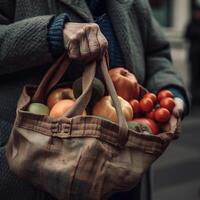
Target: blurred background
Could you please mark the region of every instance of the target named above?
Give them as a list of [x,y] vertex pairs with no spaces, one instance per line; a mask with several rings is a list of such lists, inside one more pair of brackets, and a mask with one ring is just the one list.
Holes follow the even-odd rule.
[[171,44],[172,52],[172,56],[174,61],[174,65],[179,74],[181,75],[186,86],[190,91],[193,97],[191,112],[189,116],[185,118],[182,124],[182,133],[181,137],[170,145],[167,150],[154,164],[151,171],[152,193],[152,200],[200,200],[200,96],[200,81],[198,84],[198,79],[200,76],[200,0],[149,0],[154,14],[156,18],[161,24],[165,34]]

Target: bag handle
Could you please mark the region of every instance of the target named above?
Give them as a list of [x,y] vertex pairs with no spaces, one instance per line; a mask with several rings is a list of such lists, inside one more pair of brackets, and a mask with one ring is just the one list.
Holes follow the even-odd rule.
[[[62,78],[71,62],[66,53],[59,58],[56,62],[47,72],[43,78],[36,91],[32,99],[32,102],[39,102],[44,103],[47,96],[49,92]],[[101,60],[99,64],[103,75],[106,86],[111,97],[115,108],[117,113],[119,129],[118,139],[121,146],[125,146],[128,136],[128,126],[122,111],[121,106],[119,101],[113,84],[108,72],[108,53],[106,53]],[[82,82],[83,92],[76,101],[73,107],[69,111],[64,114],[65,117],[71,117],[82,114],[88,104],[91,97],[92,91],[92,83],[95,76],[96,68],[96,62],[92,62],[86,65],[83,73]]]
[[[46,99],[47,96],[50,91],[61,79],[64,75],[68,68],[71,62],[71,61],[66,53],[64,53],[49,69],[43,78],[38,87],[35,93],[32,98],[32,102],[36,102],[45,103]],[[75,105],[68,112],[64,114],[64,116],[71,117],[82,114],[82,113],[87,106],[91,97],[92,91],[92,82],[95,76],[96,68],[96,62],[92,62],[85,66],[85,69],[83,73],[82,83],[83,87],[83,92],[81,95],[76,101]]]
[[82,93],[76,100],[75,104],[65,113],[64,113],[63,117],[72,117],[77,115],[81,115],[83,113],[87,106],[90,100],[92,93],[92,84],[95,76],[96,68],[96,62],[91,62],[86,66],[82,76]]
[[67,55],[65,52],[49,69],[43,78],[38,87],[33,97],[32,98],[32,102],[36,102],[45,103],[45,99],[52,88],[58,83],[65,73],[69,66],[71,62],[68,58],[67,60]]
[[128,126],[126,120],[122,111],[121,105],[116,92],[115,88],[108,72],[109,61],[108,57],[108,53],[106,53],[105,58],[104,56],[101,62],[101,69],[108,92],[110,95],[113,102],[114,107],[115,107],[118,119],[119,130],[118,134],[119,132],[118,138],[121,145],[123,147],[126,143],[128,139]]
[[[117,113],[119,129],[118,136],[118,140],[121,146],[123,146],[126,144],[128,137],[128,126],[122,111],[120,103],[118,98],[112,81],[109,75],[108,70],[109,63],[108,58],[108,53],[106,53],[102,58],[99,64],[101,69],[102,73],[108,92],[110,95]],[[82,95],[78,98],[75,104],[68,112],[64,114],[64,116],[71,117],[78,114],[82,114],[88,103],[90,99],[91,95],[91,87],[93,79],[89,80],[90,72],[93,76],[94,75],[96,74],[92,74],[96,71],[92,71],[94,66],[91,65],[86,68],[88,69],[84,71],[82,82],[83,87],[83,91]],[[90,97],[86,100],[89,100],[86,102],[85,98],[89,93]]]

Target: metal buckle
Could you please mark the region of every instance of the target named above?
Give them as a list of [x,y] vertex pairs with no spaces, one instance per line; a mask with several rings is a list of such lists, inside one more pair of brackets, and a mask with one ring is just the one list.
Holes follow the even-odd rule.
[[53,123],[52,121],[51,129],[51,133],[52,131],[53,135],[57,135],[58,133],[62,132],[62,127],[63,129],[62,124],[62,122],[60,121],[54,121]]

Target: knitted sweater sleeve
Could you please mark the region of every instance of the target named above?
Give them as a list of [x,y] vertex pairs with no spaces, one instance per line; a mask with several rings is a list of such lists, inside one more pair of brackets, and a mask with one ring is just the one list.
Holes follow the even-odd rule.
[[40,66],[45,65],[52,62],[53,60],[51,53],[49,49],[48,43],[47,39],[48,25],[53,16],[48,15],[46,16],[39,16],[22,20],[21,21],[13,22],[6,16],[4,14],[0,8],[0,75],[6,74],[28,68],[36,67]]
[[47,38],[52,55],[56,60],[65,50],[63,38],[63,31],[65,23],[69,22],[70,20],[69,15],[68,17],[67,13],[63,13],[52,19],[48,26],[48,31]]

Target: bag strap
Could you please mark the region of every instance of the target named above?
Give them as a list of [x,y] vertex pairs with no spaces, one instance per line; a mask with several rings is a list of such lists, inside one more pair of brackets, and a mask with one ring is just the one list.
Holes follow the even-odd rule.
[[49,69],[43,78],[38,87],[33,97],[32,98],[32,102],[34,102],[45,103],[45,99],[52,88],[58,83],[65,73],[69,66],[71,62],[70,61],[67,57],[67,55],[65,52]]
[[[118,141],[121,146],[125,145],[128,139],[128,126],[126,120],[122,111],[120,103],[112,81],[109,75],[108,71],[109,61],[108,56],[108,52],[106,52],[105,56],[103,56],[99,64],[101,69],[102,73],[108,92],[110,95],[112,99],[114,107],[115,107],[118,119],[119,130],[118,135]],[[77,99],[76,103],[69,112],[64,115],[69,117],[76,116],[72,114],[82,114],[88,103],[90,99],[91,95],[91,87],[93,79],[95,75],[95,72],[94,67],[97,65],[93,66],[91,66],[95,63],[91,63],[91,65],[87,67],[85,71],[84,72],[82,82],[83,88],[83,92],[81,96]],[[88,95],[90,95],[90,96],[87,100]],[[92,75],[92,80],[91,78]]]
[[[44,103],[47,96],[49,92],[61,79],[65,73],[68,67],[71,62],[68,57],[66,53],[60,57],[57,61],[47,72],[38,87],[32,99],[33,102],[39,102]],[[109,63],[108,58],[108,52],[102,58],[99,64],[100,64],[101,69],[104,79],[106,85],[109,93],[111,97],[118,116],[119,133],[118,136],[119,143],[123,146],[126,144],[128,137],[128,126],[122,111],[121,106],[119,101],[113,84],[108,72],[108,67]],[[82,80],[83,92],[76,101],[73,107],[69,111],[65,113],[63,117],[71,117],[82,114],[86,108],[91,97],[92,91],[92,83],[95,77],[96,67],[97,63],[94,61],[86,65],[84,70]]]
[[[71,62],[66,53],[64,53],[49,69],[43,78],[38,87],[33,97],[32,98],[32,102],[46,103],[46,98],[51,90],[61,79],[64,75],[68,68]],[[81,96],[77,99],[75,105],[68,112],[64,114],[64,116],[69,117],[73,117],[73,116],[82,114],[82,113],[87,106],[91,97],[92,91],[92,83],[95,76],[96,68],[96,63],[97,62],[93,61],[92,62],[86,65],[83,73],[82,84],[83,88],[83,92]]]
[[108,67],[106,66],[109,66],[108,53],[107,53],[105,57],[104,56],[101,62],[101,69],[108,92],[110,95],[112,99],[114,107],[115,107],[118,119],[119,130],[118,134],[119,132],[118,136],[121,146],[124,146],[126,143],[128,139],[128,126],[126,120],[122,111],[120,102],[118,98],[117,94],[112,81],[110,77],[108,71]]
[[64,115],[64,117],[72,117],[77,115],[81,115],[83,113],[87,106],[90,100],[92,93],[92,84],[95,76],[96,68],[96,62],[90,62],[85,68],[84,73],[83,71],[82,82],[82,94],[77,98],[75,103],[74,106],[71,107]]

